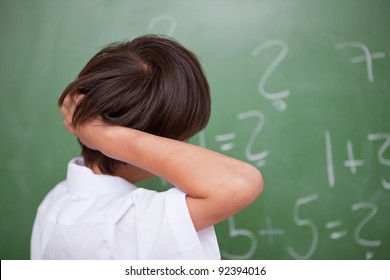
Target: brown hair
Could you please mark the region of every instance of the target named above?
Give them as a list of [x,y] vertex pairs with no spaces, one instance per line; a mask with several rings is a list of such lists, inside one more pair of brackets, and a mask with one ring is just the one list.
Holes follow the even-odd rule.
[[[59,98],[59,106],[63,103],[65,97],[69,94],[81,93],[86,95],[76,108],[73,119],[75,124],[82,124],[93,118],[100,117],[107,123],[132,128],[160,136],[178,140],[186,140],[204,128],[208,122],[210,114],[210,99],[209,86],[198,60],[194,54],[172,39],[153,35],[145,35],[131,41],[112,44],[106,47],[96,54],[84,67],[75,81],[68,85]],[[104,155],[98,151],[92,150],[81,143],[82,154],[87,164],[97,163],[102,172],[112,174],[120,162]]]

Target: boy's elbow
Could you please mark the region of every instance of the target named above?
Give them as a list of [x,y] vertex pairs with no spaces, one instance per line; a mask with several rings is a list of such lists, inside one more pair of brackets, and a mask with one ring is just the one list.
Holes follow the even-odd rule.
[[213,201],[212,205],[216,210],[217,214],[215,220],[221,221],[237,213],[245,208],[257,199],[262,192],[263,188],[263,179],[259,170],[248,164],[244,164],[230,174],[229,179],[221,184],[225,187],[218,189],[220,190]]
[[248,169],[246,172],[247,174],[244,179],[244,185],[242,186],[242,190],[243,188],[247,194],[250,201],[250,202],[256,199],[262,193],[263,189],[263,185],[264,185],[262,176],[259,170],[253,166],[249,165],[248,165],[247,169]]
[[247,164],[240,170],[240,174],[237,175],[234,186],[233,191],[232,197],[236,197],[238,203],[241,204],[241,208],[245,207],[254,201],[258,197],[259,197],[263,190],[263,179],[261,174],[258,169],[251,165]]

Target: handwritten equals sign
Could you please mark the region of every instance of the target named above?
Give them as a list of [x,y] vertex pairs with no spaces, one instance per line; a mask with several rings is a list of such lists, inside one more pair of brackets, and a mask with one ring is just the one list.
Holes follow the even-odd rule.
[[226,142],[222,144],[221,143],[220,150],[223,151],[228,151],[234,148],[235,146],[234,142],[232,141],[236,138],[236,134],[234,133],[227,133],[229,134],[216,135],[215,137],[215,141],[220,142]]
[[[347,234],[347,230],[341,230],[337,231],[337,230],[330,234],[330,238],[334,240],[335,240],[339,239],[343,237]],[[341,220],[334,220],[336,221],[332,221],[325,224],[325,227],[328,229],[333,229],[342,226],[342,224],[343,224]]]

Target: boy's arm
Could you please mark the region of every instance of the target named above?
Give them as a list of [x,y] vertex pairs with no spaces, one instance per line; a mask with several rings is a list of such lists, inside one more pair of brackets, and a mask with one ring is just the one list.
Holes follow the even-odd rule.
[[97,119],[76,127],[72,125],[73,112],[76,105],[82,97],[78,96],[73,100],[69,95],[60,110],[65,118],[64,125],[70,132],[78,137],[82,143],[89,147],[100,151],[109,157],[134,165],[160,177],[176,186],[187,194],[186,200],[193,223],[197,231],[217,223],[233,215],[251,203],[262,192],[263,182],[260,172],[254,167],[246,163],[212,151],[207,149],[183,142],[157,136],[129,128],[108,125]]

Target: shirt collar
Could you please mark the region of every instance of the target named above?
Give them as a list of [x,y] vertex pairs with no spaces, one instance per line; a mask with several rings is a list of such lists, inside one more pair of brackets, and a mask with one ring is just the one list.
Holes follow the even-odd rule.
[[115,176],[98,174],[94,174],[92,170],[84,166],[84,160],[82,157],[78,157],[71,160],[68,165],[67,178],[67,184],[68,190],[72,193],[81,197],[91,197],[101,195],[120,193],[128,193],[138,188],[132,184],[124,179],[120,177]]

